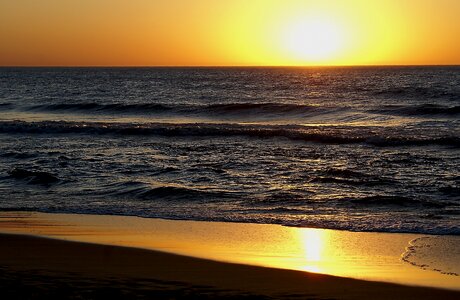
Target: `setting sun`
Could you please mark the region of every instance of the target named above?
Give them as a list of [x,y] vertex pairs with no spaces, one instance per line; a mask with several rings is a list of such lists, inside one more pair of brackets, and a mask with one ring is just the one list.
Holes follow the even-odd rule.
[[298,0],[234,0],[224,1],[202,0],[191,1],[137,0],[132,3],[120,0],[74,1],[45,0],[39,1],[4,1],[0,6],[0,65],[150,66],[289,66],[322,65],[369,65],[454,64],[460,63],[460,43],[454,43],[460,34],[460,24],[458,20],[460,1],[444,0],[373,1],[359,0],[340,1]]
[[325,18],[312,18],[310,19],[298,20],[287,25],[284,33],[283,34],[283,43],[289,55],[293,55],[300,60],[304,60],[319,61],[331,58],[335,54],[340,51],[343,46],[343,34],[337,24],[332,20]]

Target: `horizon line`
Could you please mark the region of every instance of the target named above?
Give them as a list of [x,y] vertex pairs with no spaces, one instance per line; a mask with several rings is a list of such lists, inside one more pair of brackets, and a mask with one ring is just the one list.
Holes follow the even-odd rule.
[[350,67],[459,67],[460,64],[364,64],[360,65],[10,65],[0,65],[0,68],[327,68]]

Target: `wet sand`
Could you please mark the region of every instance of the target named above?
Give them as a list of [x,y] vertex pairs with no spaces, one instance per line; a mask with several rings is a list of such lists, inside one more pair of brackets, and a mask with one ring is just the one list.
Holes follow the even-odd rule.
[[349,279],[298,271],[292,271],[210,261],[149,250],[71,242],[26,236],[1,234],[0,239],[0,265],[2,269],[1,281],[2,291],[9,299],[16,298],[82,297],[87,298],[110,296],[117,298],[135,298],[139,297],[166,298],[239,298],[244,296],[252,298],[345,299],[459,299],[460,292],[403,286]]
[[[301,271],[263,267],[239,263],[218,262],[218,253],[228,261],[245,262],[240,257],[255,257],[248,249],[261,249],[261,243],[254,246],[235,245],[226,251],[215,247],[213,235],[222,235],[229,227],[235,230],[232,239],[223,238],[216,244],[234,243],[248,235],[253,240],[252,235],[243,229],[262,232],[269,230],[269,236],[289,232],[282,227],[248,224],[217,224],[202,222],[194,223],[179,221],[149,220],[126,217],[59,215],[28,213],[1,213],[0,231],[11,234],[0,234],[0,283],[5,299],[33,299],[68,298],[99,299],[107,297],[114,299],[176,299],[237,298],[337,299],[460,299],[460,291],[436,289],[427,287],[417,287],[353,279]],[[416,276],[420,272],[443,278],[456,278],[401,263]],[[277,258],[262,264],[273,265],[282,262],[295,261],[294,256]],[[266,253],[260,253],[254,262],[261,261],[261,257],[271,257],[273,249],[265,245]],[[277,239],[273,236],[276,250],[286,255],[294,248],[282,249],[276,243]],[[210,258],[206,259],[163,252],[188,253],[192,256],[198,256],[208,248],[201,256]],[[306,251],[306,255],[313,261],[318,253]],[[204,228],[216,228],[217,232],[203,232]],[[229,256],[236,249],[241,249],[233,258]],[[148,241],[150,246],[140,244],[139,240]],[[137,237],[133,230],[133,224],[137,224]],[[378,265],[384,261],[375,256]],[[360,270],[366,270],[370,266],[361,266]],[[359,264],[357,259],[349,265]],[[381,266],[386,273],[390,269]],[[402,234],[401,239],[410,237]],[[318,259],[317,266],[323,266]],[[336,261],[343,268],[347,266]],[[22,232],[30,235],[17,235]],[[316,231],[304,231],[310,234]],[[385,236],[378,235],[385,240]]]

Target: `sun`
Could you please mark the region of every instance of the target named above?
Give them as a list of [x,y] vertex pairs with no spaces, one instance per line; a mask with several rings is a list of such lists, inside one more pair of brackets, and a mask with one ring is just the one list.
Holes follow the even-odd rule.
[[317,17],[318,18],[309,18],[292,21],[287,24],[282,34],[282,43],[288,55],[295,59],[300,60],[314,62],[321,62],[329,60],[339,53],[343,46],[343,34],[339,25],[339,24],[330,19]]

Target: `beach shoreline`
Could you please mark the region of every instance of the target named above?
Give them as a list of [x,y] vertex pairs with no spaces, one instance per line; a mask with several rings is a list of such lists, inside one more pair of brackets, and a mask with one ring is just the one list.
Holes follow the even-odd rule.
[[[22,282],[22,278],[27,278],[31,282],[59,282],[70,291],[74,285],[76,293],[90,281],[93,287],[110,287],[116,293],[122,291],[117,286],[136,286],[135,282],[151,282],[141,287],[123,291],[129,294],[161,292],[166,289],[180,298],[187,298],[186,294],[209,293],[215,298],[241,296],[282,298],[291,293],[299,293],[302,297],[352,299],[376,298],[377,293],[382,299],[392,297],[410,299],[458,298],[460,294],[460,277],[421,268],[401,260],[410,241],[424,236],[411,234],[364,233],[302,228],[293,228],[275,225],[229,223],[149,219],[133,217],[42,213],[30,212],[1,212],[0,217],[0,266],[3,272],[2,286],[10,286],[9,281]],[[106,253],[119,253],[108,258]],[[178,286],[167,282],[182,282]],[[49,293],[57,289],[50,287]],[[253,272],[255,277],[247,278]],[[28,288],[34,290],[35,284]]]
[[75,242],[21,235],[0,234],[0,256],[2,272],[2,285],[9,294],[14,286],[4,284],[19,278],[17,295],[27,295],[28,291],[35,295],[31,298],[45,298],[51,295],[67,296],[82,293],[93,296],[104,291],[114,293],[121,297],[152,296],[162,298],[192,298],[196,297],[219,298],[231,298],[248,297],[256,299],[290,298],[311,299],[327,298],[332,299],[384,299],[392,298],[409,299],[458,299],[460,292],[447,290],[407,286],[358,280],[304,272],[225,263],[188,257],[150,250]]

